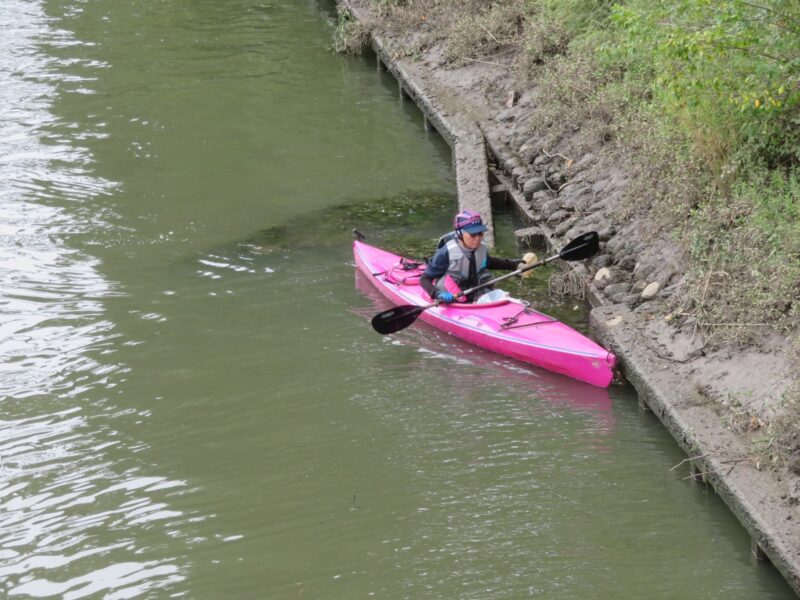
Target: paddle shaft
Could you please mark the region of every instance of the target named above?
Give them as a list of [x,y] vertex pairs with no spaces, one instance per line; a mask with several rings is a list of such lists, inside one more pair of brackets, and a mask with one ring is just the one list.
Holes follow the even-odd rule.
[[466,296],[476,291],[493,285],[498,282],[502,281],[521,274],[536,267],[542,266],[556,259],[560,258],[560,255],[555,255],[553,256],[542,260],[501,276],[495,278],[461,292],[458,296]]
[[597,232],[590,232],[573,240],[568,244],[557,254],[532,264],[523,267],[517,270],[498,277],[462,292],[458,296],[470,294],[480,289],[493,285],[498,282],[521,274],[536,267],[542,266],[559,258],[569,261],[587,258],[597,252],[599,239]]
[[[596,232],[590,232],[575,239],[566,246],[556,255],[526,266],[463,291],[456,295],[457,297],[466,296],[478,290],[491,286],[498,282],[521,274],[536,267],[542,266],[558,258],[568,261],[581,260],[593,255],[598,251],[599,237]],[[433,302],[424,306],[402,305],[378,314],[372,320],[373,328],[381,334],[393,333],[407,327],[414,322],[421,313],[428,309],[443,304],[438,299]]]

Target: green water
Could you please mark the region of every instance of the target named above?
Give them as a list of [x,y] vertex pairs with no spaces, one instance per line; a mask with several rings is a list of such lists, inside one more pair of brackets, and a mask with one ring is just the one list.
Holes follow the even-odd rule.
[[[328,2],[276,0],[105,0],[8,0],[0,4],[0,385],[0,597],[45,598],[787,598],[793,595],[774,569],[750,558],[748,537],[714,494],[670,468],[685,458],[654,418],[640,412],[630,387],[592,388],[477,350],[420,325],[387,339],[373,333],[368,319],[385,305],[353,270],[350,242],[354,226],[376,243],[420,253],[446,228],[456,203],[449,151],[439,137],[426,135],[417,109],[398,101],[396,85],[371,60],[330,54],[332,5]],[[584,328],[581,309],[546,299],[543,276],[528,288],[536,303]],[[512,252],[513,216],[498,214],[501,251]]]

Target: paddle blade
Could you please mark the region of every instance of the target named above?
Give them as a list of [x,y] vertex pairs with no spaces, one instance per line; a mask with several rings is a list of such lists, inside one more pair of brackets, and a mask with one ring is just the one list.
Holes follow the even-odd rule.
[[599,249],[599,236],[597,232],[588,232],[571,241],[568,245],[563,248],[559,254],[560,258],[567,261],[575,261],[585,259],[595,255]]
[[406,328],[412,324],[426,307],[422,306],[406,305],[402,305],[391,309],[378,314],[371,321],[373,328],[379,333],[383,335],[391,334]]

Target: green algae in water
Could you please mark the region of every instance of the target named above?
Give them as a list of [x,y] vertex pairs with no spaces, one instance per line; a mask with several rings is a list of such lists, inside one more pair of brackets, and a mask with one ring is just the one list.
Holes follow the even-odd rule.
[[262,229],[244,243],[249,246],[258,248],[261,253],[269,253],[279,250],[341,246],[354,240],[353,228],[365,235],[367,242],[406,255],[418,257],[433,254],[439,236],[448,230],[456,202],[454,196],[437,193],[410,191],[393,197],[355,201],[300,216],[283,225]]
[[[242,244],[253,252],[263,254],[303,249],[340,248],[349,245],[354,238],[353,228],[365,236],[366,242],[408,258],[424,260],[432,256],[440,237],[452,229],[452,216],[457,209],[456,199],[452,195],[420,191],[408,191],[392,197],[354,201],[306,214],[279,226],[263,229]],[[528,300],[534,308],[547,313],[581,331],[588,331],[585,302],[570,298],[556,298],[549,295],[549,280],[557,267],[548,265],[535,269],[529,278],[514,277],[499,283],[497,287],[517,298]],[[496,244],[492,254],[501,257],[520,257],[528,250],[517,246],[514,231],[523,225],[514,212],[506,206],[497,206],[493,214]]]

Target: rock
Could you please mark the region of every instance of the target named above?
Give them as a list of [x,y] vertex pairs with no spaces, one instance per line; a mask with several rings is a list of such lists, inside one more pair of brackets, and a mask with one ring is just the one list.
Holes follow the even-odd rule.
[[634,281],[634,282],[631,287],[632,292],[636,293],[640,293],[643,291],[647,284],[643,281],[641,280],[637,280],[639,281]]
[[505,110],[500,112],[497,119],[501,122],[512,122],[516,119],[516,115],[514,110],[510,107]]
[[597,256],[591,261],[591,265],[597,268],[602,268],[610,266],[612,262],[611,256],[607,254],[602,254]]
[[570,212],[563,210],[558,210],[549,215],[547,219],[548,223],[553,224],[560,223],[569,218],[570,216]]
[[522,246],[539,249],[545,248],[547,244],[545,235],[542,229],[538,227],[529,227],[515,231],[515,236],[518,244]]
[[[561,193],[566,196],[564,204],[566,207],[576,211],[582,211],[586,209],[588,203],[591,199],[591,195],[583,192],[590,192],[589,188],[583,187],[577,187],[575,188],[569,187],[564,189]],[[568,194],[566,190],[569,190]]]
[[549,185],[552,189],[558,189],[563,184],[567,181],[565,174],[559,170],[557,170],[552,173],[548,174],[546,178]]
[[543,169],[546,164],[552,160],[552,159],[544,154],[540,154],[533,160],[533,165],[538,168]]
[[596,290],[600,292],[604,292],[605,288],[610,284],[611,280],[601,280],[603,281],[593,283],[596,289]]
[[676,286],[670,286],[663,288],[660,292],[661,297],[665,299],[672,297],[676,290]]
[[795,474],[800,475],[800,450],[791,455],[788,462],[787,466],[790,471]]
[[615,284],[622,284],[615,288],[610,289],[612,294],[621,291],[627,294],[630,286],[625,281],[624,274],[614,268],[604,267],[597,271],[599,272],[605,270],[608,274],[602,274],[598,280],[595,273],[594,285],[598,290],[603,291],[607,288]]
[[607,298],[615,303],[619,303],[624,302],[630,291],[630,285],[626,283],[614,283],[605,287],[604,292]]
[[548,193],[547,198],[551,198],[542,204],[542,210],[545,215],[549,215],[555,213],[560,210],[562,207],[560,199],[551,197],[553,196]]
[[678,271],[673,266],[669,266],[659,273],[655,279],[659,284],[662,288],[665,287],[671,283],[674,283],[678,279],[680,275]]
[[568,238],[567,233],[570,229],[574,226],[577,219],[576,217],[571,217],[565,221],[561,223],[555,228],[553,232],[557,237]]
[[543,190],[537,192],[532,195],[531,201],[535,203],[542,204],[546,203],[548,201],[556,198],[556,195],[552,192],[548,190]]
[[540,145],[539,138],[532,137],[520,146],[518,153],[523,162],[531,163],[539,153],[539,147]]
[[606,267],[601,267],[595,275],[594,280],[597,283],[601,283],[610,282],[612,278],[611,270]]
[[512,156],[503,161],[503,170],[508,174],[512,173],[515,168],[522,166],[522,163],[519,158],[515,156]]
[[642,300],[650,300],[654,298],[658,293],[661,287],[657,280],[647,285],[643,290],[640,295]]
[[622,303],[633,309],[642,301],[641,297],[636,293],[627,294],[623,295],[620,301]]
[[508,94],[507,100],[505,105],[509,108],[513,107],[516,102],[518,98],[518,94],[515,90],[511,90]]
[[575,165],[576,169],[581,170],[588,165],[592,163],[595,159],[594,154],[590,152],[588,152],[580,158]]
[[616,229],[612,226],[609,226],[599,229],[598,233],[600,240],[606,242],[616,233]]
[[617,265],[622,269],[628,271],[632,271],[636,264],[636,259],[631,255],[625,255],[618,260]]
[[517,184],[521,177],[528,177],[528,169],[524,166],[520,165],[511,170],[511,175],[512,179],[515,184]]
[[601,200],[594,203],[588,207],[587,211],[591,213],[603,211],[606,207],[606,203],[605,200]]
[[525,108],[531,106],[535,96],[527,92],[522,92],[517,102],[517,106]]
[[596,230],[600,227],[605,224],[605,219],[602,215],[596,214],[585,214],[583,221],[586,226],[586,231]]
[[573,227],[566,232],[564,236],[564,240],[573,240],[578,237],[588,232],[593,230],[590,224],[587,224],[586,220],[581,220],[577,218],[573,220]]
[[655,268],[654,266],[650,264],[638,263],[633,271],[634,279],[636,281],[642,281],[646,280],[649,275],[651,275]]
[[531,200],[534,194],[541,191],[547,190],[547,185],[543,178],[537,177],[532,177],[526,181],[524,185],[522,190],[524,195],[526,199]]
[[609,253],[613,255],[619,254],[623,249],[626,242],[625,238],[622,236],[617,236],[607,241],[606,247]]

